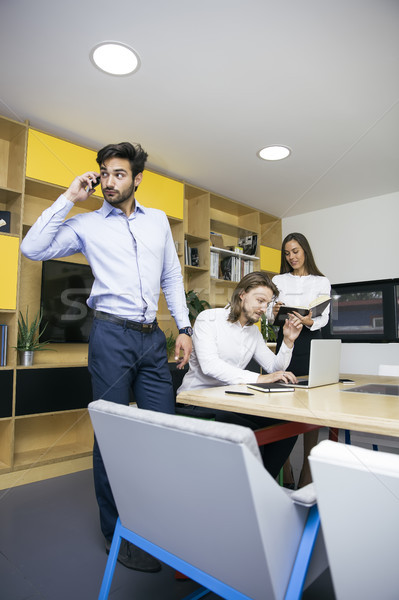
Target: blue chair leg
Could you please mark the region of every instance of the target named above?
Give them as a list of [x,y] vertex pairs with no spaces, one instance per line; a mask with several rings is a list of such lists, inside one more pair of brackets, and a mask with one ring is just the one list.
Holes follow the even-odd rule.
[[185,599],[182,600],[198,600],[203,597],[210,593],[210,590],[206,588],[202,587],[201,587],[189,595],[183,598]]
[[351,443],[351,439],[350,432],[349,430],[345,430],[345,444],[350,445]]
[[320,525],[320,519],[317,504],[310,508],[304,530],[296,557],[287,589],[285,600],[298,600],[302,597],[302,592],[307,572]]
[[120,519],[118,518],[109,554],[105,570],[98,600],[107,600],[109,593],[113,577],[116,564],[121,542],[121,537],[120,533],[121,529]]
[[248,596],[242,593],[203,571],[144,538],[123,526],[118,518],[115,530],[98,600],[107,600],[109,593],[122,538],[136,545],[168,565],[184,574],[198,583],[201,587],[191,594],[184,600],[196,600],[203,597],[211,591],[228,600],[251,600]]

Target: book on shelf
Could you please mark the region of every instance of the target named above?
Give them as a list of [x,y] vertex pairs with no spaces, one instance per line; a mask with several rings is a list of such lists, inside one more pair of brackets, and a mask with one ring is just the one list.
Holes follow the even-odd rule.
[[220,278],[219,277],[219,257],[220,257],[219,253],[214,252],[210,252],[210,277],[216,279]]
[[243,249],[243,253],[249,255],[254,255],[256,254],[257,244],[257,234],[253,234],[248,236],[242,237],[238,239],[238,246],[242,247]]
[[223,249],[224,247],[223,238],[222,234],[221,234],[211,231],[210,234],[210,245],[214,247],[217,247]]
[[312,318],[319,317],[330,303],[332,299],[327,295],[321,295],[310,303],[307,307],[287,305],[285,304],[281,306],[275,318],[274,325],[282,325],[288,317],[289,313],[297,312],[302,316],[307,316],[311,310],[312,312]]
[[0,211],[0,232],[3,233],[10,233],[10,223],[11,215],[10,211]]
[[190,247],[189,249],[191,265],[194,266],[198,267],[199,265],[199,257],[198,248],[194,247]]
[[198,248],[188,246],[187,240],[185,240],[185,265],[198,267],[199,265],[199,255]]
[[185,238],[184,243],[184,263],[185,265],[189,265],[189,259],[188,246],[188,242]]
[[8,326],[4,324],[1,324],[0,327],[1,339],[0,344],[1,342],[0,359],[0,366],[6,366],[7,364],[7,338]]
[[228,281],[239,282],[243,276],[254,271],[254,265],[252,260],[246,260],[238,256],[228,256],[223,258],[221,262],[221,271],[223,279]]
[[282,384],[277,382],[275,383],[261,383],[247,384],[247,388],[253,389],[259,391],[266,393],[279,392],[292,392],[296,389],[288,384]]

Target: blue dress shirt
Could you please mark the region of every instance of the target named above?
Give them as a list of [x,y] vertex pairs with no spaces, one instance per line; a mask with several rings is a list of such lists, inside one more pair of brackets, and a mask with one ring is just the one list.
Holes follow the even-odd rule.
[[28,232],[21,245],[21,253],[33,260],[44,260],[63,257],[81,252],[86,257],[95,278],[88,303],[91,308],[136,321],[150,323],[156,318],[160,289],[162,288],[169,309],[179,329],[190,325],[186,303],[181,269],[167,217],[162,210],[142,207],[136,200],[134,212],[128,217],[119,209],[112,206],[105,201],[100,209],[76,215],[65,220],[74,204],[62,194],[49,208],[45,210]]

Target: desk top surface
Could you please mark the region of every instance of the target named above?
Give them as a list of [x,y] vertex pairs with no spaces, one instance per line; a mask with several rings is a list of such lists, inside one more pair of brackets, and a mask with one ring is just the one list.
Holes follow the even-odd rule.
[[244,396],[225,394],[225,390],[237,389],[241,386],[225,386],[182,392],[178,397],[178,402],[188,404],[256,415],[292,421],[393,436],[399,437],[399,396],[362,393],[347,393],[348,389],[371,383],[399,384],[399,378],[374,376],[345,374],[340,377],[353,379],[355,383],[351,385],[345,385],[340,383],[306,390],[296,388],[294,392],[272,393],[264,393],[246,389],[246,385],[242,386],[243,391],[252,391],[254,396]]

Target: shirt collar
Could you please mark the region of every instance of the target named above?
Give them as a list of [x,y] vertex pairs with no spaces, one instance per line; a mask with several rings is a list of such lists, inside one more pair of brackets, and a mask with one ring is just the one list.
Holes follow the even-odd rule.
[[[109,216],[110,214],[114,214],[116,215],[121,214],[122,211],[116,207],[115,207],[110,204],[104,199],[102,207],[99,210],[100,214],[102,214],[105,218]],[[146,209],[138,202],[137,198],[135,198],[135,209],[131,216],[138,212],[140,212],[144,214],[146,213]]]
[[247,324],[243,326],[241,324],[238,319],[237,321],[233,323],[227,320],[230,312],[230,304],[229,304],[224,307],[225,315],[226,322],[228,326],[233,327],[239,327],[240,329],[244,329],[248,328],[252,326],[252,324],[250,325]]

